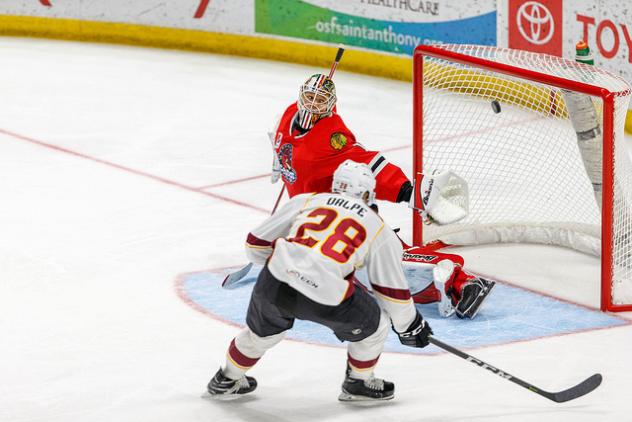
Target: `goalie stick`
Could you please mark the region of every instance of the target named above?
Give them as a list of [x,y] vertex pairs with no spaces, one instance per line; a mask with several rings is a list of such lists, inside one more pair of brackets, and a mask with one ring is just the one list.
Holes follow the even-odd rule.
[[591,376],[580,383],[563,391],[555,392],[550,392],[543,390],[504,371],[494,367],[477,358],[474,357],[439,340],[430,335],[429,342],[434,345],[491,372],[524,388],[557,403],[561,403],[576,399],[589,393],[596,389],[602,383],[602,375],[598,373]]
[[[238,270],[227,275],[222,283],[222,287],[227,289],[231,289],[237,287],[243,279],[250,271],[254,264],[250,262]],[[274,206],[271,212],[271,215],[274,214],[279,204],[285,190],[285,184],[283,184]]]
[[331,79],[332,79],[334,74],[341,59],[345,50],[343,45],[341,43],[338,47],[338,48],[334,62],[333,62],[328,76],[330,80]]
[[[252,263],[248,263],[243,267],[238,270],[227,275],[222,284],[222,288],[231,289],[237,287],[242,279],[249,273],[253,265]],[[338,48],[334,61],[332,64],[328,77],[332,79],[345,50],[342,44]],[[278,206],[285,189],[284,183],[283,185],[271,214],[274,214]]]

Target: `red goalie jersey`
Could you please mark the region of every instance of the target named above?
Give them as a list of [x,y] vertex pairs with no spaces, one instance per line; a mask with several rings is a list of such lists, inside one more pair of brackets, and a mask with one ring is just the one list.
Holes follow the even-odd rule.
[[[331,191],[334,171],[346,160],[368,165],[375,179],[376,185],[374,190],[375,198],[392,202],[416,202],[411,183],[399,167],[389,163],[379,152],[366,150],[355,138],[336,111],[336,95],[334,82],[324,74],[314,74],[307,79],[300,89],[298,102],[287,107],[271,137],[275,154],[272,176],[273,183],[281,176],[290,197],[306,193],[327,193]],[[458,316],[474,317],[480,305],[493,286],[492,283],[461,271],[462,257],[439,254],[423,246],[407,250],[409,260],[413,261],[418,257],[430,265],[415,287],[414,301],[422,303],[439,301],[440,311],[447,316],[455,308]],[[439,290],[435,285],[440,283]]]
[[354,135],[346,126],[335,110],[329,116],[322,118],[308,131],[301,131],[294,123],[298,113],[298,104],[294,103],[287,108],[281,118],[274,137],[274,146],[280,165],[280,171],[290,197],[300,194],[312,192],[321,193],[330,192],[333,174],[336,168],[347,159],[367,164],[376,178],[376,199],[398,202],[405,198],[398,198],[404,185],[410,186],[410,182],[400,168],[390,163],[378,152],[366,150],[361,144],[357,143]]

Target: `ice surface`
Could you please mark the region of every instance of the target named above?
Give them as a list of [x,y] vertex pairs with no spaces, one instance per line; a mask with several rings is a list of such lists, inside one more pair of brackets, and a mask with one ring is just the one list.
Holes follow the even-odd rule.
[[[272,208],[280,187],[269,183],[270,149],[265,133],[285,106],[295,99],[299,84],[310,74],[321,69],[233,57],[162,50],[1,37],[0,180],[0,422],[48,421],[153,421],[335,421],[582,421],[631,419],[632,361],[632,327],[628,324],[617,327],[472,349],[472,354],[547,390],[563,389],[598,371],[604,375],[604,384],[592,394],[567,404],[554,404],[448,354],[424,355],[385,352],[376,373],[397,383],[396,400],[369,408],[338,403],[336,399],[344,373],[345,349],[286,340],[268,353],[252,371],[261,385],[253,396],[224,404],[200,399],[204,387],[224,358],[227,345],[239,328],[201,313],[194,302],[183,300],[176,286],[188,274],[242,265],[244,234]],[[462,249],[469,269],[586,305],[596,305],[595,259],[555,248],[507,245]],[[411,98],[410,84],[342,72],[336,74],[340,113],[363,144],[386,151],[390,160],[410,170]],[[381,207],[384,216],[409,239],[409,212],[404,206],[387,204]],[[527,318],[524,309],[516,306],[514,319]],[[507,322],[504,334],[515,328]]]

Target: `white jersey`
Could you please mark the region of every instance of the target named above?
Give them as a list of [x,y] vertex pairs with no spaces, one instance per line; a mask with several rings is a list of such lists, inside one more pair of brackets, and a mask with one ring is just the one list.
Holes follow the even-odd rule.
[[326,193],[322,194],[302,194],[296,196],[249,234],[246,246],[248,257],[253,262],[263,264],[268,260],[268,268],[274,277],[286,283],[307,297],[321,304],[332,306],[338,305],[352,294],[356,286],[351,280],[355,269],[366,266],[369,280],[378,301],[391,318],[396,330],[405,331],[416,315],[408,285],[401,266],[402,248],[401,243],[393,231],[385,224],[381,218],[362,201],[341,194]]

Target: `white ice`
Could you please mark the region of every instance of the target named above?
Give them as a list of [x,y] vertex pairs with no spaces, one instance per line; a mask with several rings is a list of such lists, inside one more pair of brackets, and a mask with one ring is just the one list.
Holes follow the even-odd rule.
[[[471,350],[472,354],[546,389],[559,391],[598,371],[604,375],[604,385],[587,396],[562,405],[551,402],[448,354],[429,356],[385,353],[376,373],[397,383],[396,400],[368,408],[339,403],[336,399],[343,376],[346,350],[286,341],[270,351],[252,371],[261,384],[255,394],[235,402],[212,402],[199,398],[207,383],[224,359],[226,347],[238,329],[201,314],[177,297],[173,282],[182,273],[244,264],[244,234],[270,211],[280,186],[269,184],[270,147],[265,135],[277,114],[296,97],[298,84],[318,68],[208,54],[2,37],[0,79],[0,422],[113,421],[288,421],[550,421],[632,420],[632,325]],[[556,248],[506,245],[462,249],[469,269],[588,305],[597,305],[596,259]],[[363,144],[385,151],[390,160],[410,170],[411,94],[410,84],[341,72],[336,75],[340,111]],[[409,212],[403,206],[383,205],[385,217],[409,236]],[[261,177],[217,187],[201,188],[255,176]]]

